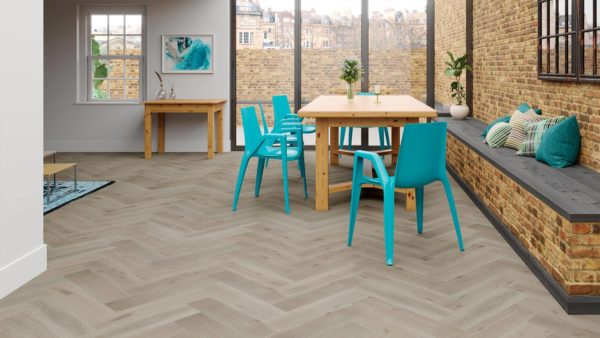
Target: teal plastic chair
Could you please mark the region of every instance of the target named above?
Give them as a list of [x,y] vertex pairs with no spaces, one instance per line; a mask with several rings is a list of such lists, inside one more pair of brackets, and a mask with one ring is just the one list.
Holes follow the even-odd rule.
[[[382,150],[391,148],[391,146],[388,128],[386,127],[379,127],[378,130],[379,135],[380,149]],[[341,127],[340,132],[339,148],[344,150],[344,142],[346,135],[346,129],[348,128],[348,147],[347,145],[348,150],[352,150],[353,127]],[[359,96],[374,96],[375,94],[368,92],[360,92],[356,94]]]
[[[354,165],[348,239],[347,245],[351,247],[357,214],[362,184],[372,184],[382,187],[384,195],[384,230],[386,257],[386,265],[393,265],[394,227],[394,211],[395,205],[394,196],[395,188],[416,188],[417,216],[417,230],[419,234],[423,232],[424,186],[436,181],[441,181],[444,187],[453,220],[459,248],[464,251],[460,226],[451,187],[446,171],[446,144],[447,122],[436,122],[424,124],[410,124],[405,126],[396,166],[394,176],[389,176],[382,160],[375,152],[357,151],[354,158]],[[377,174],[376,178],[363,176],[363,163],[365,159],[370,161]]]
[[[285,212],[290,213],[288,190],[288,174],[287,161],[298,161],[303,180],[304,188],[304,196],[308,199],[308,194],[306,180],[306,174],[304,156],[301,125],[296,123],[283,123],[279,129],[282,133],[270,133],[262,134],[260,128],[256,113],[255,107],[243,107],[241,111],[245,141],[245,149],[242,159],[237,180],[232,208],[233,212],[237,210],[238,201],[244,178],[250,159],[254,157],[258,158],[258,165],[256,177],[255,196],[259,197],[265,163],[267,159],[282,161],[283,186],[284,190]],[[297,144],[293,147],[288,147],[289,142],[287,133],[295,134],[297,138]],[[279,147],[273,147],[274,142],[279,142]]]
[[[274,128],[276,129],[281,123],[288,122],[296,122],[301,123],[303,120],[303,118],[291,112],[290,107],[289,101],[287,95],[277,95],[272,97],[274,113]],[[303,134],[308,134],[316,132],[316,125],[302,124],[302,128]]]

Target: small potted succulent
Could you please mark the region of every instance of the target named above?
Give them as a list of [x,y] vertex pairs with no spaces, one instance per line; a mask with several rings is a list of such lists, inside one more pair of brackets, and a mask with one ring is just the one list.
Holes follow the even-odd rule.
[[461,82],[461,79],[463,72],[472,71],[472,66],[467,61],[467,54],[457,58],[451,52],[447,52],[450,61],[444,61],[447,66],[445,73],[446,75],[454,78],[454,80],[451,84],[451,95],[455,103],[450,106],[450,113],[454,119],[463,119],[467,117],[469,113],[469,107],[465,104],[466,98],[466,92],[464,86]]
[[343,64],[341,71],[340,79],[341,79],[347,83],[347,96],[349,100],[352,100],[354,96],[353,91],[353,84],[359,81],[363,72],[362,68],[357,60],[346,59]]

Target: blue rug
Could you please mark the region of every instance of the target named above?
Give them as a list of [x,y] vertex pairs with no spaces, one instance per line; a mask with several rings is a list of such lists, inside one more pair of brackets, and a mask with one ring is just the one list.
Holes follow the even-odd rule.
[[65,194],[67,192],[73,190],[73,181],[57,181],[57,188],[51,192],[50,198],[52,202],[49,204],[46,203],[46,189],[44,184],[44,209],[43,211],[45,215],[64,206],[73,201],[104,188],[114,183],[114,181],[77,181],[77,190],[62,197],[54,201],[54,199]]

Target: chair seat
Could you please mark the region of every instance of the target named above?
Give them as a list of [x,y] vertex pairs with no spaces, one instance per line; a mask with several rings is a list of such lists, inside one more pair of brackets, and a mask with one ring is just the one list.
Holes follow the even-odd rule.
[[[267,146],[263,146],[257,151],[256,155],[260,157],[267,158],[281,158],[282,154],[282,151],[280,147]],[[289,161],[293,160],[297,160],[299,156],[299,152],[297,148],[291,147],[287,147],[287,160]]]

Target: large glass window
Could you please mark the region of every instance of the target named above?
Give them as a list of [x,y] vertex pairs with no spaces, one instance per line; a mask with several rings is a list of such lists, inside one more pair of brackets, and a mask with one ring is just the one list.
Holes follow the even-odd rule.
[[89,102],[107,102],[138,101],[142,100],[144,50],[143,45],[143,9],[115,8],[102,6],[91,8],[83,7],[83,26],[85,30],[85,42],[81,43],[82,64],[81,71],[85,86],[81,91],[81,100]]
[[[269,128],[273,127],[273,111],[271,100],[272,95],[284,94],[288,96],[292,112],[321,95],[345,95],[347,88],[345,83],[338,77],[344,59],[357,59],[368,72],[362,82],[354,84],[354,92],[368,91],[378,84],[385,95],[408,94],[425,102],[427,98],[427,33],[428,17],[426,11],[428,0],[397,1],[387,0],[256,0],[249,1],[235,0],[235,10],[236,30],[232,38],[235,48],[235,97],[236,127],[234,131],[235,146],[243,146],[244,142],[240,111],[242,107],[252,105],[257,106],[262,102]],[[353,136],[353,145],[360,145],[365,134],[355,129]],[[305,137],[306,145],[314,145],[314,134]],[[369,144],[378,145],[376,129],[373,137],[368,138]],[[296,20],[296,13],[300,13],[302,20]]]
[[600,25],[598,18],[600,11],[597,0],[538,0],[539,19],[538,26],[538,69],[539,77],[543,79],[555,79],[593,81],[600,81],[600,72],[598,68],[598,46],[600,38]]
[[236,5],[236,83],[236,145],[240,146],[244,144],[244,139],[240,112],[242,107],[252,105],[256,106],[259,114],[258,103],[262,103],[265,113],[268,126],[273,128],[273,109],[271,99],[273,95],[287,94],[293,112],[294,101],[294,0],[267,0],[241,1],[237,0]]

